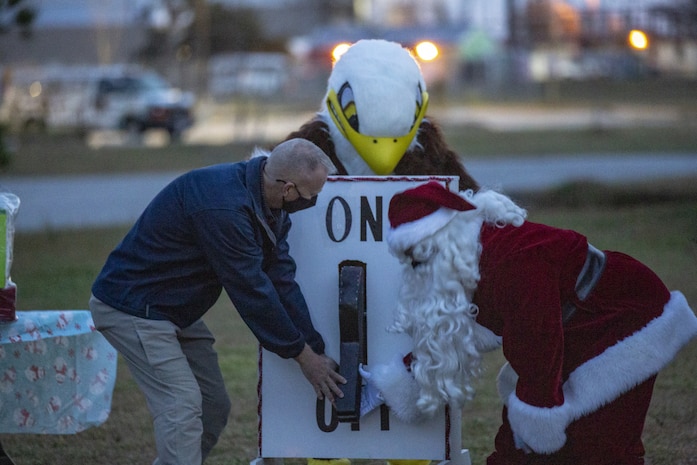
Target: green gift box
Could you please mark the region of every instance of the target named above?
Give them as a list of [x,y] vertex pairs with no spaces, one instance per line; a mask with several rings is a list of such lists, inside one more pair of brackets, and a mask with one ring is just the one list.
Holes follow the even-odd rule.
[[9,285],[10,281],[10,268],[12,261],[12,252],[14,232],[14,218],[18,210],[20,204],[20,200],[16,195],[6,192],[0,192],[0,289],[3,289]]

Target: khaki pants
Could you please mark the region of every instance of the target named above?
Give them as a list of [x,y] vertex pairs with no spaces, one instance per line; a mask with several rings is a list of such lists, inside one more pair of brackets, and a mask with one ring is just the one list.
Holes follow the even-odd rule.
[[201,319],[183,330],[167,320],[151,320],[132,316],[109,306],[92,296],[89,303],[96,327],[123,357],[144,395],[153,420],[155,439],[158,456],[154,463],[158,465],[200,465],[216,443],[226,424],[231,407],[217,359],[217,354],[213,348],[214,337]]

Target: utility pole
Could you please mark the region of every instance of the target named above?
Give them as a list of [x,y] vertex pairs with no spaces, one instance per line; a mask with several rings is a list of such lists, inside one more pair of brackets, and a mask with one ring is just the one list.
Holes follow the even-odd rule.
[[520,38],[519,19],[516,10],[516,0],[506,0],[506,11],[507,17],[508,35],[506,57],[507,79],[510,84],[515,84],[519,81],[517,61],[520,44]]
[[207,92],[208,86],[208,62],[210,55],[210,51],[211,21],[208,0],[194,0],[195,16],[195,22],[194,53],[195,59],[197,92],[200,96]]
[[517,48],[518,44],[518,23],[515,6],[515,0],[506,0],[507,17],[508,35],[508,42],[509,48],[513,49]]

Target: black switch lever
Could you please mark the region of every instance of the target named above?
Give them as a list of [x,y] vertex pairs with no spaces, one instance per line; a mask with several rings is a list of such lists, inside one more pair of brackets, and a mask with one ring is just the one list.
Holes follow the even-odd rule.
[[358,368],[360,363],[365,363],[366,347],[365,333],[366,319],[366,264],[361,262],[348,260],[340,263],[339,268],[339,312],[340,334],[340,353],[339,372],[348,382],[341,387],[345,397],[337,399],[335,405],[338,422],[358,422],[360,414],[361,387],[362,383]]

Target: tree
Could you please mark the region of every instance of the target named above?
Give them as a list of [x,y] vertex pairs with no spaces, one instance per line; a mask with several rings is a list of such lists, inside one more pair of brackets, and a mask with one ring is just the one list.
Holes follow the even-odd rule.
[[246,8],[242,8],[230,9],[218,4],[211,5],[211,54],[235,51],[246,51],[259,50],[263,49],[265,41],[256,14],[252,9]]
[[[29,6],[21,0],[0,0],[0,34],[6,33],[16,26],[22,37],[27,38],[31,37],[31,27],[36,16],[36,10]],[[10,150],[7,148],[3,134],[6,129],[0,126],[0,168],[9,165],[11,158]],[[4,70],[0,83],[0,105],[4,96],[5,88],[9,83],[9,70]]]
[[37,13],[35,9],[30,6],[23,0],[0,0],[0,33],[5,33],[14,27],[18,27],[20,34],[24,37],[29,37],[31,34],[31,27],[36,17]]
[[216,3],[208,5],[194,0],[167,0],[155,9],[146,9],[143,16],[148,26],[149,37],[140,52],[140,58],[152,60],[177,50],[185,45],[195,56],[205,56],[222,52],[260,50],[268,47],[255,12],[250,8],[238,8],[232,9]]
[[141,59],[148,61],[153,61],[168,55],[174,56],[175,52],[184,42],[195,22],[195,11],[190,2],[179,0],[165,0],[158,3],[145,6],[141,12],[141,18],[147,29],[147,39],[138,54]]

